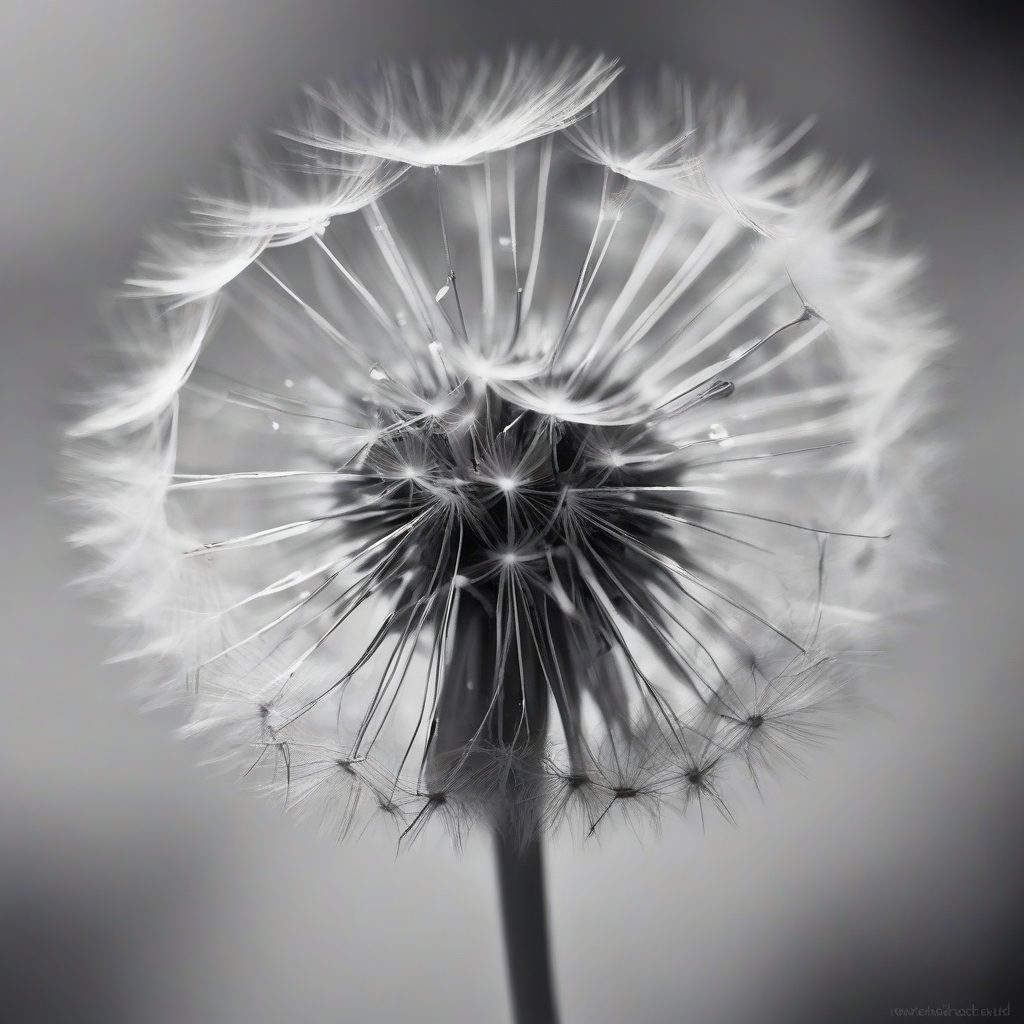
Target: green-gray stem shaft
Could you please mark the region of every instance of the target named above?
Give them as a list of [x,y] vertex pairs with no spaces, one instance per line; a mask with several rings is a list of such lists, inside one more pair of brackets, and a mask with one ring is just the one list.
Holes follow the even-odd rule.
[[494,834],[509,983],[515,1024],[558,1024],[555,1002],[547,923],[547,912],[541,840],[536,837],[523,844],[499,829]]

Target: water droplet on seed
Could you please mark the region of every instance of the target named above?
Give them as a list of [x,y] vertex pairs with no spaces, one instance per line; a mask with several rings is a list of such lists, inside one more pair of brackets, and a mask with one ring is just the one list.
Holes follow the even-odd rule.
[[710,439],[718,441],[720,447],[731,447],[735,442],[725,427],[717,423],[710,426],[709,433]]

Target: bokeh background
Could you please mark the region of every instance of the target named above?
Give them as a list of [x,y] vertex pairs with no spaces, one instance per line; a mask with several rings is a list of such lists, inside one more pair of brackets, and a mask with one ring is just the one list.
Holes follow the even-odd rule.
[[187,183],[208,173],[223,145],[307,80],[348,74],[375,57],[458,55],[525,42],[576,42],[620,55],[634,68],[670,62],[700,83],[744,84],[755,109],[791,124],[818,113],[817,142],[835,155],[875,165],[872,188],[893,201],[897,236],[931,254],[925,288],[944,303],[962,344],[947,357],[945,431],[956,445],[941,495],[939,603],[914,621],[867,683],[876,711],[859,715],[803,776],[789,776],[737,807],[738,824],[668,821],[662,835],[604,837],[599,845],[557,845],[549,857],[556,964],[565,1024],[776,1024],[887,1021],[896,1007],[1005,1006],[1024,1021],[1021,861],[1024,857],[1024,540],[1024,82],[1020,16],[989,5],[857,0],[620,0],[517,0],[7,0],[0,11],[0,932],[0,1019],[16,1024],[375,1024],[497,1024],[508,1019],[490,850],[481,838],[456,858],[441,838],[400,856],[373,840],[339,849],[194,764],[194,751],[172,739],[174,713],[140,714],[126,694],[130,672],[102,665],[108,639],[93,621],[96,609],[66,587],[75,563],[64,547],[56,453],[76,368],[103,336],[97,297],[124,276],[135,242]]

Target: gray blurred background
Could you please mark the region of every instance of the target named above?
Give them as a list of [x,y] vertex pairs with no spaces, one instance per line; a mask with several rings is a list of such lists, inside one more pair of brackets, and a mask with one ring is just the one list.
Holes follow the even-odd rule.
[[1024,766],[1024,544],[1020,541],[1024,487],[1024,149],[1020,21],[990,6],[861,1],[487,2],[476,0],[7,0],[0,10],[0,531],[2,663],[0,710],[0,1019],[15,1024],[340,1024],[485,1024],[507,1020],[497,909],[487,843],[472,841],[459,859],[438,839],[401,856],[373,841],[339,849],[194,764],[194,752],[170,738],[174,714],[140,714],[126,694],[130,673],[101,665],[107,641],[90,607],[65,587],[74,563],[63,547],[55,455],[74,369],[103,335],[96,296],[124,276],[134,243],[189,181],[208,173],[224,144],[305,81],[349,72],[372,58],[464,54],[530,41],[576,42],[620,55],[634,68],[670,62],[699,82],[744,83],[755,108],[790,124],[817,113],[816,141],[835,155],[875,164],[874,188],[899,209],[898,236],[931,252],[926,287],[944,302],[963,345],[948,358],[947,431],[959,444],[942,499],[942,607],[915,622],[867,687],[880,712],[860,715],[803,777],[791,775],[737,808],[738,824],[669,821],[661,837],[613,836],[580,849],[560,844],[550,858],[555,955],[565,1024],[762,1024],[888,1021],[895,1006],[1005,1006],[1024,1019],[1020,989]]

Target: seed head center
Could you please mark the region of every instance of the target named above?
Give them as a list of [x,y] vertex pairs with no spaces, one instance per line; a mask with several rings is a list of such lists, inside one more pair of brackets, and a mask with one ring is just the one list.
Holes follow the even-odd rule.
[[412,580],[421,601],[457,589],[487,604],[499,605],[499,592],[511,579],[541,605],[553,599],[562,612],[577,605],[580,590],[592,591],[596,577],[605,574],[601,589],[613,598],[622,591],[622,579],[642,580],[659,560],[686,561],[686,555],[668,532],[663,513],[674,511],[678,498],[673,489],[685,470],[679,459],[666,459],[667,448],[650,424],[604,426],[554,419],[545,413],[520,407],[492,391],[470,392],[454,398],[446,415],[426,418],[412,410],[378,408],[376,437],[359,464],[362,483],[346,484],[345,503],[353,505],[353,487],[371,510],[349,526],[363,532],[373,552],[365,565],[394,580],[395,590]]

